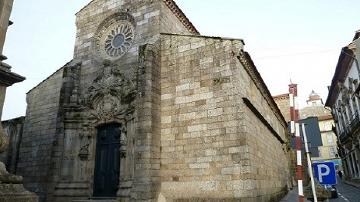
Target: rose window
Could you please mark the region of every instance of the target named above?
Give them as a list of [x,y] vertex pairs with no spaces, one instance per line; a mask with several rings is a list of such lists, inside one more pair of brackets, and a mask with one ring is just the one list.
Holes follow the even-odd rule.
[[106,54],[111,57],[117,57],[123,55],[131,46],[133,39],[133,29],[130,25],[126,24],[120,24],[120,25],[110,31],[107,36],[104,46]]
[[105,59],[114,60],[118,59],[128,51],[131,47],[134,40],[134,23],[131,23],[130,21],[117,18],[113,18],[103,22],[106,22],[101,25],[97,32],[95,36],[95,50],[97,55]]

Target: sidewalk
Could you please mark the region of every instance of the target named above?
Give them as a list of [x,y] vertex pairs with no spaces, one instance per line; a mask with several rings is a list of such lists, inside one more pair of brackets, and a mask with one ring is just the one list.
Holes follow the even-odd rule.
[[359,188],[360,188],[360,181],[359,180],[353,181],[347,180],[343,180],[342,182],[349,185]]
[[[297,187],[295,188],[294,188],[288,192],[288,194],[279,202],[294,202],[298,201],[298,191]],[[304,202],[311,202],[308,200],[304,199]]]

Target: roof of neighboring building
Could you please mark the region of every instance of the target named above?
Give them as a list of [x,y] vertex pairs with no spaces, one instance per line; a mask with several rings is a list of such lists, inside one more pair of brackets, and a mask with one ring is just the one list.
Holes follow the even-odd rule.
[[273,96],[273,99],[276,100],[288,99],[289,97],[289,93],[284,93],[286,94],[282,94]]
[[10,71],[11,70],[6,68],[7,64],[0,61],[0,85],[2,86],[6,86],[6,87],[10,86],[14,84],[25,80],[25,77],[24,77],[20,75]]
[[306,101],[314,101],[321,100],[321,98],[319,94],[317,94],[313,89],[309,96],[309,99]]
[[[162,0],[166,5],[174,14],[179,20],[191,33],[196,34],[200,34],[193,24],[190,21],[183,12],[177,5],[174,0]],[[97,0],[93,0],[91,1],[76,13],[77,14],[83,10],[95,1]]]
[[319,121],[332,120],[333,118],[333,116],[331,115],[326,115],[318,117]]
[[360,30],[357,30],[353,39],[353,41],[359,38],[360,36]]
[[1,121],[2,124],[7,123],[16,122],[23,121],[25,118],[25,116],[22,116],[18,117],[6,120]]
[[319,106],[319,105],[317,106],[311,106],[305,107],[301,109],[300,110],[300,118],[303,119],[309,117],[326,117],[331,116],[331,112],[330,109],[325,108],[324,106]]
[[354,59],[353,57],[354,55],[353,51],[346,46],[347,47],[342,48],[338,61],[333,78],[331,84],[329,91],[329,92],[325,105],[326,106],[332,107],[334,104],[337,98],[340,89],[339,88],[338,82],[339,82],[343,83]]

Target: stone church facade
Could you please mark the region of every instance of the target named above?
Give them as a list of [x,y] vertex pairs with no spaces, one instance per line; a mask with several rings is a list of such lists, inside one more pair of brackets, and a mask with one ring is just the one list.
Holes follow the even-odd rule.
[[200,200],[213,201],[217,200],[234,201],[242,199],[252,201],[264,201],[277,200],[286,193],[290,179],[289,170],[289,140],[286,123],[248,53],[244,51],[244,41],[237,39],[202,36],[172,0],[93,0],[76,14],[77,33],[73,60],[28,92],[27,97],[28,104],[19,149],[16,173],[23,176],[26,188],[37,193],[42,201],[63,202],[93,198],[110,198],[122,201],[195,201]]

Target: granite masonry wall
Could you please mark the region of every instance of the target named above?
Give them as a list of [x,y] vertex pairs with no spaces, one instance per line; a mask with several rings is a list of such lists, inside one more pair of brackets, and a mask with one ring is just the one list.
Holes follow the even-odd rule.
[[25,117],[19,117],[14,119],[3,121],[1,123],[3,127],[9,141],[9,143],[8,147],[6,151],[0,154],[1,161],[5,163],[7,170],[9,173],[16,174],[16,170],[19,154],[19,149],[22,138],[23,128],[24,121]]
[[[164,1],[136,0],[94,0],[77,13],[76,25],[77,29],[73,64],[79,63],[80,73],[80,90],[83,95],[102,69],[102,63],[98,56],[94,54],[94,36],[100,24],[108,17],[120,12],[126,12],[131,14],[135,22],[135,37],[133,46],[119,61],[115,61],[127,78],[134,79],[137,75],[139,63],[139,47],[145,44],[154,43],[159,39],[160,34],[160,30],[173,32],[190,33],[180,20],[174,16]],[[74,135],[67,134],[63,135],[57,133],[65,133],[70,130],[72,134],[76,134],[76,128],[67,130],[63,124],[58,122],[63,115],[61,107],[60,92],[63,86],[68,81],[63,81],[63,69],[60,69],[29,92],[27,96],[27,100],[28,104],[24,128],[24,132],[22,142],[20,146],[20,157],[18,165],[18,174],[24,175],[25,186],[41,195],[41,200],[45,199],[46,192],[51,192],[55,185],[47,186],[55,180],[60,180],[52,176],[60,171],[62,160],[50,158],[57,158],[62,154],[61,147],[64,147],[64,142],[55,139]],[[77,176],[78,170],[70,168]],[[155,59],[150,63],[157,63]],[[150,70],[150,79],[153,72]],[[159,28],[164,25],[163,29]]]
[[44,81],[27,93],[27,107],[22,139],[19,152],[19,159],[17,169],[17,174],[23,176],[24,176],[24,186],[30,190],[38,194],[42,198],[47,191],[48,173],[51,168],[51,153],[56,132],[57,117],[60,97],[60,90],[62,82],[62,69],[60,69]]
[[[138,95],[134,117],[127,125],[128,129],[127,137],[129,142],[126,157],[121,163],[122,168],[120,188],[117,195],[125,199],[131,199],[137,201],[155,199],[158,192],[159,182],[160,134],[160,128],[158,124],[160,119],[160,99],[159,78],[160,66],[159,60],[160,51],[158,45],[154,45],[159,39],[161,30],[191,34],[190,32],[168,7],[165,1],[106,1],[94,0],[76,14],[77,35],[74,52],[74,63],[81,64],[75,68],[80,68],[79,74],[78,99],[86,96],[90,86],[94,84],[104,68],[103,60],[94,49],[94,41],[99,28],[107,20],[120,12],[130,14],[135,26],[135,35],[132,47],[119,60],[112,60],[111,64],[117,68],[125,78],[137,85]],[[63,133],[59,136],[57,149],[63,158],[55,161],[57,171],[52,172],[61,174],[55,177],[54,194],[49,194],[48,200],[59,201],[66,201],[78,198],[83,198],[92,195],[95,155],[96,133],[92,127],[87,126],[87,112],[84,111],[80,113],[65,107]],[[76,154],[81,146],[82,136],[89,136],[90,138],[88,162],[79,159]],[[70,97],[77,97],[69,88],[68,93]],[[64,106],[68,105],[79,104],[80,103],[64,103]],[[78,83],[74,79],[72,83]]]
[[108,17],[119,12],[127,12],[134,18],[135,24],[135,36],[132,47],[121,59],[122,60],[113,61],[121,66],[123,72],[128,77],[135,77],[136,68],[138,65],[139,47],[146,44],[154,44],[159,38],[160,32],[183,33],[191,34],[190,32],[176,16],[172,12],[166,5],[163,0],[155,0],[157,1],[147,0],[94,0],[76,14],[77,17],[76,22],[77,30],[74,54],[75,61],[82,61],[81,80],[80,86],[83,86],[82,91],[86,90],[86,86],[90,86],[101,66],[102,59],[94,52],[94,37],[100,24]]
[[[287,141],[286,125],[279,112],[274,112],[274,105],[270,106],[269,101],[259,87],[240,62],[237,56],[243,48],[243,41],[209,37],[163,34],[161,42],[161,174],[161,188],[159,199],[164,201],[173,200],[177,201],[202,199],[206,200],[225,199],[231,200],[243,198],[266,201],[280,196],[285,193],[289,175],[288,170],[287,151],[283,149],[283,143]],[[249,106],[245,104],[244,99],[248,101]]]
[[290,105],[289,94],[285,94],[283,95],[273,96],[274,100],[279,108],[284,117],[284,118],[288,123],[290,120]]

